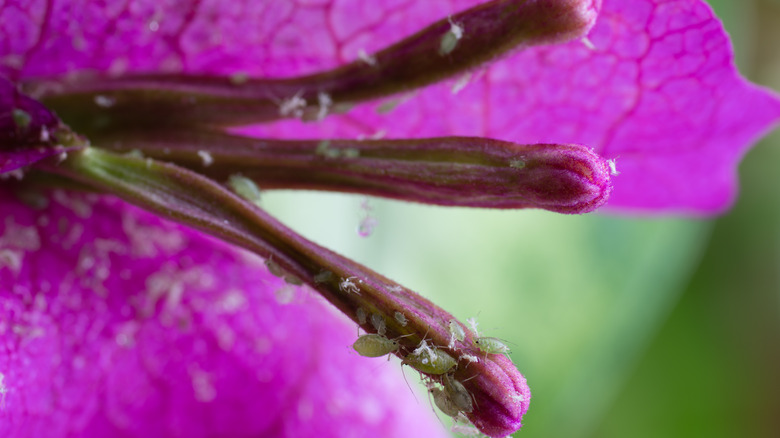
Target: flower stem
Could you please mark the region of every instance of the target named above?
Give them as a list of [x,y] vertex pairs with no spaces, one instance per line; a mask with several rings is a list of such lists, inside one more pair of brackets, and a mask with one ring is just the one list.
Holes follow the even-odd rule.
[[[324,98],[333,111],[364,101],[420,88],[468,71],[518,48],[561,43],[584,36],[595,22],[599,0],[493,0],[442,19],[380,51],[334,69],[305,76],[277,79],[236,78],[181,74],[126,75],[117,77],[84,75],[61,81],[33,80],[26,83],[28,92],[54,110],[68,113],[70,127],[91,137],[94,132],[110,129],[211,124],[223,126],[236,126],[291,117],[321,119]],[[94,115],[97,107],[101,110],[98,117]]]
[[[520,420],[528,405],[528,391],[524,379],[510,362],[502,356],[483,354],[474,344],[475,335],[466,330],[462,339],[452,339],[449,325],[455,318],[432,302],[363,266],[305,239],[283,225],[253,204],[235,195],[222,186],[201,175],[175,165],[130,155],[121,155],[93,148],[87,148],[70,154],[63,163],[46,165],[43,170],[68,177],[116,195],[131,203],[250,250],[270,261],[269,270],[295,284],[305,282],[368,332],[383,332],[387,337],[396,339],[401,346],[395,354],[404,359],[412,357],[422,345],[430,345],[435,351],[450,356],[456,363],[451,375],[463,383],[475,400],[478,408],[467,414],[474,424],[490,435],[503,436],[519,428]],[[430,379],[441,379],[438,372],[428,372]],[[363,320],[360,314],[371,317]]]
[[457,137],[393,140],[284,140],[251,138],[208,130],[158,131],[144,130],[127,135],[106,137],[102,143],[122,152],[139,151],[145,156],[178,164],[218,181],[225,181],[237,174],[253,180],[264,189],[302,189],[352,192],[431,204],[491,208],[539,208],[561,213],[586,213],[599,207],[607,200],[611,190],[609,167],[606,161],[586,147],[577,145],[543,144],[523,145],[483,138]]

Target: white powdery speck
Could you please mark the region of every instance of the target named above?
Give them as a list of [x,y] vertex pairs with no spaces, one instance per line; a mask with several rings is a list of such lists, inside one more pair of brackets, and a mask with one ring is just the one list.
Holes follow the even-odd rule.
[[6,402],[6,395],[9,391],[6,385],[5,384],[5,375],[2,373],[0,373],[0,410],[5,410]]
[[198,152],[198,156],[201,158],[203,166],[206,167],[210,166],[214,161],[212,156],[208,151],[202,150]]
[[585,46],[587,49],[595,51],[596,49],[596,47],[588,37],[583,37],[581,40],[581,41]]
[[286,117],[291,115],[297,118],[301,118],[303,115],[303,110],[306,106],[307,103],[305,99],[303,99],[299,93],[289,98],[282,101],[280,105],[279,110],[280,115]]
[[290,304],[294,300],[295,294],[295,290],[293,286],[289,285],[284,285],[274,290],[274,295],[277,303],[283,305]]
[[617,158],[613,159],[607,160],[607,164],[608,164],[610,171],[611,176],[616,176],[620,174],[621,173],[617,170],[616,163]]
[[116,101],[116,99],[108,96],[98,95],[94,96],[94,101],[96,105],[102,108],[109,108],[115,105]]
[[193,368],[189,371],[196,400],[203,402],[212,402],[216,397],[216,389],[208,373],[198,368]]
[[471,330],[475,336],[479,336],[478,328],[478,324],[475,318],[467,318],[467,322],[471,328]]
[[318,95],[318,99],[319,107],[317,115],[315,120],[322,120],[327,116],[329,109],[333,104],[331,97],[327,93],[321,92]]
[[45,143],[49,141],[50,139],[50,134],[48,128],[44,125],[41,127],[39,139],[40,141]]
[[467,354],[463,354],[461,357],[466,360],[472,363],[476,363],[479,362],[479,358],[476,356],[471,355]]
[[375,57],[371,55],[370,55],[363,49],[359,49],[358,52],[358,59],[371,66],[375,66],[377,65],[377,61]]
[[460,77],[451,87],[451,94],[456,95],[461,91],[468,85],[470,81],[472,76],[470,72],[467,72]]

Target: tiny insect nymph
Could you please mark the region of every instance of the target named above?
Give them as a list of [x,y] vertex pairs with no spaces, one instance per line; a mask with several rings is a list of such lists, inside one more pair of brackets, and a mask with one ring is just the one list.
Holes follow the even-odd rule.
[[353,344],[353,349],[358,352],[361,356],[368,357],[380,357],[386,355],[399,349],[400,345],[397,341],[378,334],[366,334],[359,337]]
[[454,358],[445,352],[435,347],[431,347],[427,345],[426,341],[422,341],[419,347],[405,357],[403,362],[409,365],[418,371],[428,374],[437,375],[445,374],[456,366],[457,362]]
[[458,408],[444,390],[440,388],[434,387],[430,389],[430,393],[436,406],[445,414],[451,417],[457,417],[460,412]]
[[492,337],[479,337],[474,340],[474,344],[482,351],[488,354],[508,354],[510,351],[509,347],[502,341],[500,339]]
[[379,335],[384,335],[386,331],[386,324],[384,319],[381,315],[377,313],[373,313],[370,318],[370,322],[375,329]]
[[448,374],[442,375],[442,384],[446,393],[451,401],[461,412],[468,413],[473,412],[473,406],[472,399],[470,394],[462,383],[455,379],[455,377]]

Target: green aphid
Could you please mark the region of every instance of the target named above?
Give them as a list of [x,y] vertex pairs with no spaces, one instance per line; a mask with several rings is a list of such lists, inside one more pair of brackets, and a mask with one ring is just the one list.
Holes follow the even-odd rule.
[[446,373],[456,366],[457,361],[447,353],[437,348],[428,346],[424,340],[419,347],[405,357],[403,363],[404,363],[425,374],[440,375]]
[[430,392],[433,398],[435,405],[445,414],[451,417],[456,417],[460,414],[460,409],[455,405],[453,401],[444,390],[435,387],[430,389]]
[[502,341],[500,339],[492,337],[479,337],[474,340],[474,344],[482,351],[488,354],[508,354],[510,351],[509,347]]
[[255,183],[255,182],[239,174],[234,174],[229,177],[228,183],[234,192],[243,198],[253,203],[258,204],[261,198],[261,192],[259,188]]
[[400,346],[398,342],[381,335],[375,334],[366,334],[359,337],[353,344],[353,349],[362,356],[367,357],[381,357],[398,350]]
[[453,377],[448,374],[442,375],[442,385],[444,386],[444,390],[454,406],[460,411],[465,413],[469,413],[473,411],[473,405],[472,398],[465,386]]
[[18,108],[14,108],[12,112],[12,117],[15,124],[19,132],[25,133],[32,122],[32,116],[26,111]]

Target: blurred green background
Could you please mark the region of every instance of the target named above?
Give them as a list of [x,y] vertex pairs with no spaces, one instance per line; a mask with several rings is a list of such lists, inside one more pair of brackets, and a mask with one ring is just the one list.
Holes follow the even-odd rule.
[[[519,437],[780,437],[780,171],[780,134],[773,133],[750,152],[740,166],[742,190],[738,203],[730,213],[712,221],[671,218],[641,219],[597,215],[570,217],[531,211],[498,212],[431,207],[372,199],[372,215],[380,222],[371,238],[360,238],[355,231],[363,214],[362,197],[311,193],[268,193],[263,200],[264,207],[309,238],[351,257],[433,299],[461,319],[476,316],[483,333],[507,340],[513,349],[512,359],[529,380],[534,397]],[[750,79],[780,91],[780,0],[714,0],[710,2],[731,33],[741,71]]]

